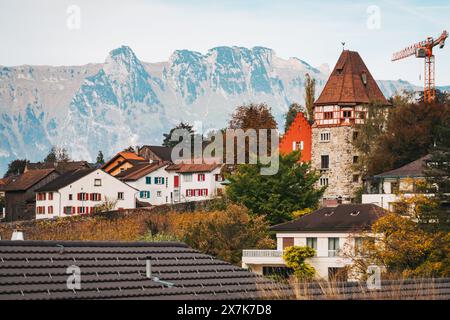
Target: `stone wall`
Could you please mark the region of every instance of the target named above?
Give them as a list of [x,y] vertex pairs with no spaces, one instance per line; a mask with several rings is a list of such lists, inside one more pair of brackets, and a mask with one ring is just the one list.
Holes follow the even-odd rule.
[[[350,126],[336,126],[334,127],[313,127],[312,132],[312,166],[321,172],[323,178],[328,178],[328,187],[324,194],[324,199],[335,199],[341,196],[344,203],[351,201],[356,191],[360,186],[361,177],[358,182],[353,182],[353,175],[358,174],[354,169],[353,161],[353,157],[358,155],[352,143],[353,137],[354,127]],[[321,155],[329,155],[329,170],[321,170]],[[320,137],[320,133],[330,133],[330,142],[321,142]]]

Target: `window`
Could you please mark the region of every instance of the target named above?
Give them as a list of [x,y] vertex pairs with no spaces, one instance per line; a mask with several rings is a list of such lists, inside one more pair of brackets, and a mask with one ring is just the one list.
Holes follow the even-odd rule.
[[353,141],[355,141],[358,137],[359,132],[358,131],[354,131],[353,134]]
[[157,185],[163,185],[164,183],[164,177],[155,177],[154,179],[154,183]]
[[73,200],[73,195],[71,194],[68,195],[69,200]]
[[48,214],[53,214],[53,206],[49,206],[48,209]]
[[329,142],[330,140],[331,135],[330,132],[323,132],[325,133],[321,133],[320,136],[320,141],[323,142]]
[[89,200],[88,194],[83,192],[84,193],[78,193],[77,196],[77,200],[80,201],[85,201]]
[[146,177],[146,184],[151,184],[151,177]]
[[150,197],[150,191],[140,191],[140,198],[143,199],[149,199]]
[[299,142],[294,141],[293,144],[293,151],[299,150],[303,150],[304,149],[304,145],[303,141],[297,141]]
[[216,181],[220,182],[224,180],[224,177],[220,174],[215,174],[215,181]]
[[324,112],[324,119],[329,120],[329,119],[333,119],[333,112]]
[[186,192],[186,197],[192,197],[193,196],[193,192],[192,191],[194,190],[191,189],[187,189]]
[[53,192],[49,192],[48,195],[48,200],[53,200]]
[[183,177],[184,182],[192,182],[192,174],[185,174]]
[[36,207],[36,213],[39,214],[45,214],[45,206],[40,206]]
[[358,183],[359,181],[359,175],[355,174],[354,176],[353,174],[353,183]]
[[40,201],[45,201],[46,199],[46,194],[45,192],[41,192],[37,194],[37,200]]
[[320,186],[328,186],[329,182],[329,179],[327,178],[320,178]]
[[117,200],[124,200],[124,193],[122,192],[118,192],[117,198],[119,199]]
[[64,207],[64,214],[68,215],[73,214],[75,210],[74,211],[74,207],[69,206],[65,206],[67,207]]
[[292,237],[285,237],[287,238],[282,238],[282,242],[283,250],[289,247],[294,246],[294,238]]
[[93,201],[101,201],[101,194],[99,193],[91,193],[90,196],[90,200]]
[[306,243],[307,247],[311,248],[317,251],[317,238],[315,237],[308,238],[310,237],[306,238]]
[[324,169],[329,169],[329,156],[327,155],[322,155],[321,158],[321,169],[326,170]]
[[88,213],[88,207],[77,207],[77,214],[83,214]]
[[200,182],[205,181],[205,174],[198,174],[198,181]]
[[208,189],[200,189],[199,192],[200,192],[200,196],[208,196]]
[[344,110],[343,113],[343,118],[351,118],[352,114],[352,111],[350,110]]
[[157,191],[157,197],[161,197],[162,196],[162,192],[161,191]]
[[100,179],[95,179],[94,182],[94,186],[102,186],[102,180]]
[[328,255],[329,257],[333,257],[337,256],[339,248],[339,238],[334,238],[334,237],[332,238],[328,238]]
[[359,119],[365,119],[366,117],[366,113],[361,111],[357,111],[359,112],[356,112],[356,117]]
[[357,156],[353,156],[353,164],[357,164],[359,160],[359,157]]

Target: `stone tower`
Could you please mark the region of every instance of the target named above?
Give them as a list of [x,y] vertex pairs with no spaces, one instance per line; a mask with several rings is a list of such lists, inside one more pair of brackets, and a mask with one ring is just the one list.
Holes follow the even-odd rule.
[[389,104],[358,53],[344,49],[322,92],[314,104],[314,123],[312,127],[312,166],[320,171],[321,177],[319,183],[322,186],[328,185],[324,195],[323,204],[331,206],[341,203],[351,202],[357,189],[361,186],[361,180],[360,173],[356,171],[354,165],[359,159],[358,154],[353,145],[353,141],[358,135],[358,125],[363,124],[367,116],[367,103],[372,102],[377,102],[387,106]]

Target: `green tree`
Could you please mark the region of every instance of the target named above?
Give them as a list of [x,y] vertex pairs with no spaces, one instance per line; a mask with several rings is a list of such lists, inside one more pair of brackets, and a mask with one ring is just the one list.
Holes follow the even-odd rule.
[[315,88],[316,80],[313,78],[308,74],[306,74],[305,88],[305,92],[304,96],[306,109],[308,114],[308,119],[311,123],[312,122],[314,121],[314,117],[313,113],[314,109],[315,93]]
[[309,264],[304,260],[314,257],[316,253],[315,250],[309,247],[293,246],[286,249],[283,254],[283,258],[286,264],[286,266],[293,269],[295,277],[300,280],[308,280],[313,278],[315,274],[315,269]]
[[302,112],[302,106],[296,103],[294,103],[290,105],[290,106],[287,113],[285,115],[285,124],[284,128],[285,134],[289,128],[292,124],[296,117],[299,112]]
[[230,200],[244,205],[249,209],[252,214],[265,216],[271,224],[281,223],[292,219],[294,211],[302,210],[308,208],[315,208],[325,189],[316,189],[315,185],[320,177],[316,172],[312,170],[309,163],[299,163],[300,155],[298,151],[284,156],[280,155],[279,162],[279,171],[274,175],[260,175],[261,164],[251,165],[248,164],[238,165],[235,173],[226,177],[230,180],[230,184],[227,188],[227,194]]
[[169,133],[163,134],[163,138],[164,137],[162,145],[166,147],[173,147],[175,146],[180,142],[176,141],[171,141],[171,137],[173,132],[177,129],[183,129],[187,130],[192,136],[194,133],[193,126],[187,123],[181,122],[178,125],[171,129]]
[[12,161],[8,164],[8,168],[4,176],[5,178],[11,176],[15,175],[19,175],[23,173],[25,169],[27,163],[29,163],[29,161],[25,159],[17,159]]
[[103,165],[105,163],[104,156],[101,150],[98,153],[96,160],[96,164],[101,165]]
[[61,162],[65,162],[70,161],[70,157],[66,149],[53,146],[46,157],[45,157],[43,161],[47,163]]

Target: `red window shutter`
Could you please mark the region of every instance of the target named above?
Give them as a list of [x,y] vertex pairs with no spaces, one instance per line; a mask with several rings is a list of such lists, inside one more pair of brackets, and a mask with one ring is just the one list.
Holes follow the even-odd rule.
[[205,189],[205,195],[208,196],[208,189]]
[[101,201],[101,195],[99,192],[98,195],[97,201]]

